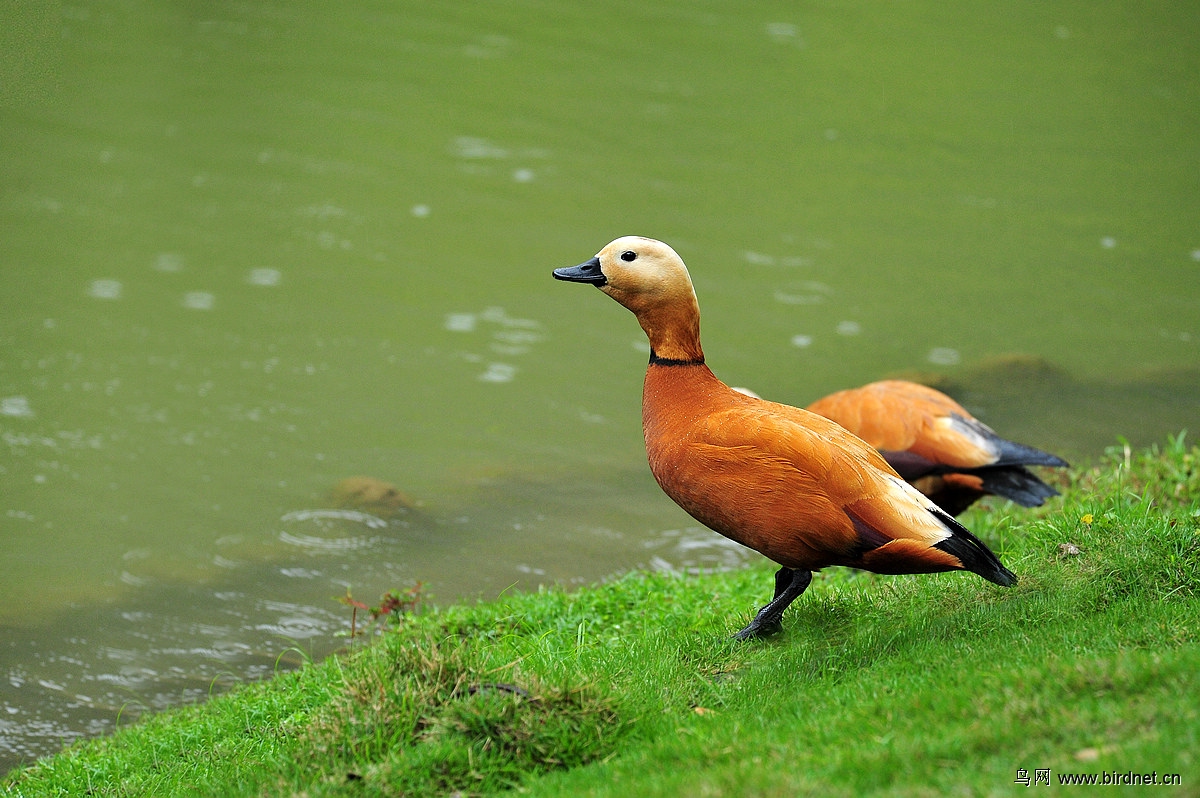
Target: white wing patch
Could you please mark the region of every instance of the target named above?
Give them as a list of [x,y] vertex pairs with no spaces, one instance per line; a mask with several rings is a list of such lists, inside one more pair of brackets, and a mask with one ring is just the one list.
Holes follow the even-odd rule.
[[887,474],[886,478],[891,507],[895,514],[903,518],[907,527],[920,534],[925,533],[931,544],[952,537],[953,533],[937,517],[931,508],[936,507],[932,501],[899,477]]

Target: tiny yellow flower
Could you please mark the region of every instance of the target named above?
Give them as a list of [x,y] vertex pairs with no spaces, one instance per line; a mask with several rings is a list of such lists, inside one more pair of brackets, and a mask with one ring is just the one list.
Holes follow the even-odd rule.
[[1080,519],[1083,524],[1087,525],[1091,525],[1094,519],[1093,514],[1089,513],[1085,513]]

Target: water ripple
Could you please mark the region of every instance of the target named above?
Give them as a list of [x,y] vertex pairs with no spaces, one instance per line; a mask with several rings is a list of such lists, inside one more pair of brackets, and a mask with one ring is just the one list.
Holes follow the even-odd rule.
[[279,541],[316,553],[340,553],[370,548],[378,544],[379,537],[371,535],[337,534],[348,524],[360,525],[372,530],[384,529],[388,523],[382,519],[360,511],[340,509],[298,511],[287,514],[280,519],[285,523],[306,524],[312,532],[280,530]]

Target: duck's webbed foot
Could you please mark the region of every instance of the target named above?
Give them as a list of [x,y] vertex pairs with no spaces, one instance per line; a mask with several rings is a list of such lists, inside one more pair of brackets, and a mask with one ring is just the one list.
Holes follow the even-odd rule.
[[775,592],[772,601],[760,609],[752,621],[733,637],[738,640],[766,637],[778,633],[782,628],[782,616],[787,607],[807,589],[812,579],[812,572],[796,570],[782,566],[775,576]]

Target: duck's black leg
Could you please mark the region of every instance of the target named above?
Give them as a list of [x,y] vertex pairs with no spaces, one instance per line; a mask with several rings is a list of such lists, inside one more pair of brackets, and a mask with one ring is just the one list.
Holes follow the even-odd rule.
[[787,607],[807,589],[812,579],[812,571],[802,571],[781,567],[775,576],[775,592],[772,601],[758,611],[754,619],[733,637],[739,640],[761,637],[777,633],[782,627],[781,622],[782,616]]

